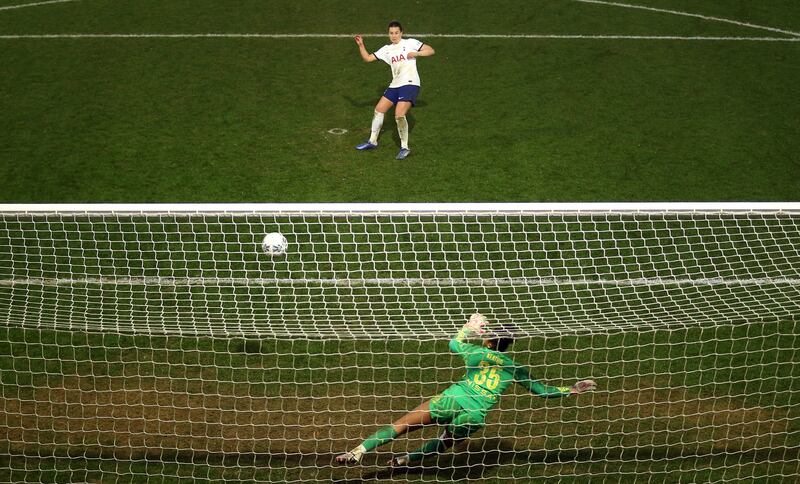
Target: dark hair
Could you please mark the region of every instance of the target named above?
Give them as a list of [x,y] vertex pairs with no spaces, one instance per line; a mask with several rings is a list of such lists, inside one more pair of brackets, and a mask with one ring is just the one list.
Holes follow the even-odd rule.
[[398,27],[399,28],[401,32],[403,32],[403,28],[400,22],[396,20],[394,20],[390,22],[387,28],[387,30],[390,28],[394,27]]
[[486,338],[490,340],[494,349],[501,352],[505,352],[510,345],[514,342],[516,333],[519,331],[513,323],[502,323],[495,327],[488,330],[487,333]]
[[505,352],[508,347],[514,342],[514,337],[508,338],[502,338],[492,339],[492,344],[495,350],[502,352]]

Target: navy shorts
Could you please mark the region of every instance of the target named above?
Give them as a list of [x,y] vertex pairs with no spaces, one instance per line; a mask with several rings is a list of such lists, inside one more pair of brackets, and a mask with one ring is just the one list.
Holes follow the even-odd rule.
[[390,100],[394,105],[402,101],[411,102],[412,106],[414,106],[421,87],[414,85],[407,85],[396,88],[387,88],[383,94],[383,96]]

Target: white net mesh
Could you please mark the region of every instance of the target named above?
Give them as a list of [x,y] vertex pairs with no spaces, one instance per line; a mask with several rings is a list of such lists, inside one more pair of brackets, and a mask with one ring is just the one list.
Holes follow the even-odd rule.
[[[0,400],[0,481],[63,479],[108,480],[181,479],[284,481],[347,479],[534,479],[555,477],[617,480],[644,472],[691,481],[726,481],[752,477],[793,479],[799,475],[800,417],[795,358],[800,310],[800,208],[790,205],[751,209],[666,207],[551,209],[533,206],[398,207],[232,207],[198,211],[191,207],[149,211],[95,207],[0,211],[0,340],[2,396]],[[439,392],[464,374],[463,362],[448,352],[447,341],[475,310],[517,326],[519,337],[509,354],[546,384],[568,385],[581,378],[597,379],[599,390],[574,400],[542,400],[517,387],[488,415],[486,429],[451,450],[397,476],[375,465],[437,433],[435,427],[402,437],[370,454],[360,468],[337,468],[331,458]],[[269,232],[281,232],[290,243],[286,256],[271,256],[261,251],[261,239]]]

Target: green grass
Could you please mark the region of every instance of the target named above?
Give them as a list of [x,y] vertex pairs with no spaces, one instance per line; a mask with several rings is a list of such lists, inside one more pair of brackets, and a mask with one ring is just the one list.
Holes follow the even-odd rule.
[[[800,104],[794,102],[800,43],[634,40],[476,39],[420,38],[437,48],[437,56],[419,61],[423,87],[420,105],[411,112],[413,157],[401,165],[392,159],[399,142],[390,116],[377,153],[357,153],[352,147],[367,134],[372,108],[389,79],[388,66],[362,63],[351,39],[0,39],[5,74],[0,80],[2,127],[0,175],[7,181],[0,195],[1,202],[260,201],[497,201],[797,200]],[[695,18],[575,2],[438,3],[407,12],[388,3],[356,2],[349,7],[360,15],[343,15],[337,2],[176,1],[124,3],[94,0],[4,11],[0,16],[0,34],[39,33],[380,33],[389,17],[403,18],[409,33],[499,33],[748,36],[781,34]],[[693,3],[660,1],[647,4],[798,30],[800,10],[794,1],[772,1],[768,6],[724,1]],[[331,127],[350,130],[343,137],[326,133]],[[367,38],[368,47],[377,48],[384,39]]]

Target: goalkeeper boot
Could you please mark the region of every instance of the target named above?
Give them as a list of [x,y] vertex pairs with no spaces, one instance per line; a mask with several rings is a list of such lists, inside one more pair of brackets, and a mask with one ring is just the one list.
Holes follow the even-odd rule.
[[377,144],[373,144],[368,140],[356,146],[357,151],[358,150],[369,150],[377,148]]
[[411,150],[407,148],[401,148],[396,157],[397,160],[403,160],[407,158],[410,154]]

